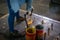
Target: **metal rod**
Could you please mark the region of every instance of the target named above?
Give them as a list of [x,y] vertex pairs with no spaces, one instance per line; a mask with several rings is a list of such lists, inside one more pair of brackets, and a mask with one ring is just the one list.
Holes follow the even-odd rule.
[[51,25],[51,30],[53,30],[53,22]]
[[46,31],[44,34],[44,40],[46,40]]
[[48,37],[50,34],[50,28],[48,28]]
[[28,29],[28,24],[26,18],[27,13],[25,14],[24,14],[26,25]]

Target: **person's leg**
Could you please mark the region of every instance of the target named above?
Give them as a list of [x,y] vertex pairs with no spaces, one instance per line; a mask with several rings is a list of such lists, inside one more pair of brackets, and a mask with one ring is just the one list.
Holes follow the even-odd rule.
[[32,0],[26,0],[27,7],[26,8],[27,11],[31,11],[32,9]]
[[13,33],[14,31],[14,19],[15,17],[14,12],[11,8],[9,11],[8,23],[9,27],[9,31]]
[[19,23],[25,20],[24,18],[19,15],[19,11],[15,13],[16,18],[16,22]]
[[6,0],[8,6],[9,12],[8,22],[9,30],[10,32],[14,32],[14,16],[15,18],[14,11],[11,9],[10,0]]
[[[19,10],[15,13],[17,23],[19,23],[25,20],[23,17],[21,17],[19,13],[20,13]],[[21,7],[21,6],[20,5],[20,7]]]
[[17,20],[18,19],[20,18],[19,12],[18,10],[15,14]]

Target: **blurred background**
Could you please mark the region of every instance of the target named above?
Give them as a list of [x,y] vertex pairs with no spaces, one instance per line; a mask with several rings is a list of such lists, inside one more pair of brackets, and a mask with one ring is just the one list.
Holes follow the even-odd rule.
[[[46,17],[51,18],[51,19],[58,20],[58,23],[60,21],[60,0],[33,0],[34,13],[38,14],[38,15],[42,15]],[[6,0],[0,0],[0,18],[8,14],[8,7],[7,6]],[[7,29],[8,28],[8,25],[7,24],[9,24],[7,23],[7,18],[6,17],[4,19],[0,19],[0,30],[2,32],[4,31],[5,32],[5,29]],[[26,5],[25,4],[20,8],[24,10],[26,9]],[[57,30],[59,30],[60,27],[60,24],[58,24],[54,26],[58,26],[56,27],[57,28]],[[4,40],[3,35],[0,35],[0,40]],[[56,33],[60,31],[58,31],[56,32],[56,30],[54,31],[53,35],[56,32]],[[51,38],[53,38],[52,36]],[[5,20],[4,19],[5,19]]]
[[[56,20],[60,21],[60,0],[33,0],[34,13],[48,17]],[[0,17],[1,17],[7,14],[8,12],[8,10],[6,0],[0,0]],[[24,8],[25,5],[23,5],[21,9],[25,9],[25,6]]]

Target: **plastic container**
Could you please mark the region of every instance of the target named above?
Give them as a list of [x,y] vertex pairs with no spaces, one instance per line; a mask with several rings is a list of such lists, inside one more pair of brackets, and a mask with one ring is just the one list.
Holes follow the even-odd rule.
[[35,40],[36,36],[36,29],[34,28],[27,28],[26,31],[26,40]]
[[41,25],[37,25],[36,28],[36,35],[38,40],[43,39],[44,31],[43,30],[43,26]]

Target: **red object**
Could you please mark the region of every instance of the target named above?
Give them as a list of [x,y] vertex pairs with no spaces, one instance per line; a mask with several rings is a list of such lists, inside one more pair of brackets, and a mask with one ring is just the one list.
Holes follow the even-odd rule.
[[36,38],[36,31],[32,33],[30,33],[26,31],[26,40],[35,40]]
[[43,30],[38,30],[37,28],[36,33],[36,35],[40,37],[43,37]]

